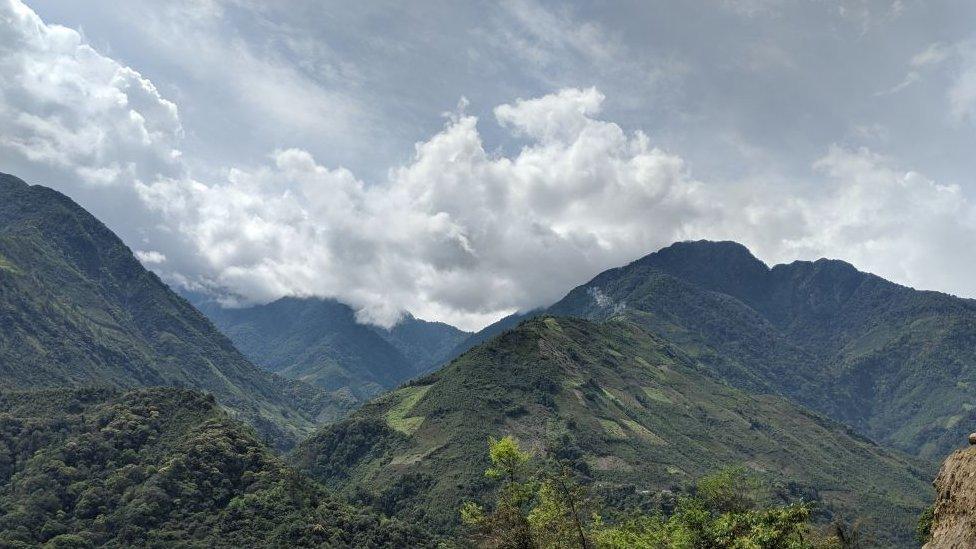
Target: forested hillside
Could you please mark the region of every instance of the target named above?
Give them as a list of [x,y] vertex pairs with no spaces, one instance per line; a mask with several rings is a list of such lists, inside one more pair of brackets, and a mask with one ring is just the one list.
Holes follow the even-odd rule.
[[531,320],[470,351],[436,373],[373,401],[344,421],[328,427],[295,450],[293,460],[300,469],[331,486],[393,515],[424,521],[439,531],[451,531],[458,525],[457,507],[465,500],[482,501],[490,484],[480,473],[488,466],[483,450],[489,436],[513,435],[527,450],[568,461],[598,488],[629,504],[727,466],[742,465],[762,473],[778,486],[783,499],[821,500],[827,514],[851,520],[863,515],[873,532],[892,543],[906,544],[911,538],[915,519],[929,496],[931,466],[876,445],[839,424],[808,412],[778,396],[753,396],[715,380],[682,350],[628,322],[596,324],[583,320],[545,316]]
[[[958,446],[976,418],[976,302],[936,292],[920,291],[898,285],[839,261],[796,262],[769,268],[736,242],[680,242],[625,266],[603,272],[546,310],[551,314],[574,316],[599,321],[622,317],[675,344],[718,377],[750,392],[779,394],[854,427],[860,433],[895,448],[929,458],[939,458]],[[472,343],[506,327],[502,321],[469,338]]]
[[288,468],[251,430],[228,417],[210,396],[187,390],[161,388],[121,392],[110,390],[53,390],[0,393],[0,547],[133,547],[137,546],[230,547],[278,546],[401,547],[433,546],[432,540],[417,528],[358,509],[329,496],[325,490]]

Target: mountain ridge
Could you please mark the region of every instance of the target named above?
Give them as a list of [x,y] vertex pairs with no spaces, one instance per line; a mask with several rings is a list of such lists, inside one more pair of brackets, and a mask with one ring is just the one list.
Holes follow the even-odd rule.
[[328,390],[345,392],[358,402],[364,401],[440,365],[447,353],[466,333],[446,324],[423,321],[407,315],[396,325],[388,329],[358,322],[354,309],[334,299],[285,297],[267,304],[235,309],[220,307],[212,302],[198,305],[245,355],[257,364],[289,378],[302,380]]
[[[954,426],[975,419],[976,396],[969,387],[976,381],[976,302],[937,292],[916,290],[887,281],[839,260],[798,261],[769,268],[738,243],[680,242],[626,265],[600,274],[549,308],[548,312],[600,319],[621,315],[675,341],[707,363],[728,381],[750,390],[782,394],[857,428],[860,432],[895,447],[924,456],[939,456],[954,448],[961,438]],[[618,304],[618,311],[607,307],[608,303]]]
[[0,388],[17,389],[88,385],[103,385],[124,388],[159,385],[191,387],[214,393],[222,404],[286,447],[321,420],[343,414],[347,403],[310,386],[271,375],[250,364],[206,318],[137,261],[130,249],[96,218],[60,192],[38,185],[30,185],[14,176],[0,175],[0,254],[4,266],[0,272]]

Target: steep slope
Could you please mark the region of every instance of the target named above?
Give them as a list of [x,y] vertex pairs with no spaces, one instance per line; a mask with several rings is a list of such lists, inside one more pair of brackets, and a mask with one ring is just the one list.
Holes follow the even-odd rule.
[[572,291],[549,312],[598,319],[622,316],[670,339],[736,385],[751,390],[783,394],[849,424],[874,439],[922,456],[944,455],[962,440],[960,426],[976,417],[976,302],[935,292],[918,291],[886,281],[839,261],[796,262],[769,268],[738,244],[727,242],[687,242],[675,244],[624,267],[608,271]]
[[203,310],[246,356],[257,364],[288,378],[298,379],[331,390],[344,390],[357,400],[364,400],[429,370],[440,363],[448,352],[465,333],[447,325],[422,321],[409,316],[389,331],[357,322],[354,311],[344,304],[328,299],[288,297],[268,304],[238,309],[226,309],[212,304],[201,306]]
[[100,222],[68,198],[48,188],[29,185],[11,176],[0,175],[0,388],[33,388],[108,384],[115,387],[164,386],[196,388],[213,393],[221,403],[283,445],[288,445],[313,427],[317,417],[336,417],[347,405],[329,398],[320,390],[271,375],[250,364],[210,322],[139,263],[128,248]]
[[332,486],[356,493],[372,493],[373,502],[389,512],[428,521],[442,529],[450,529],[457,519],[457,507],[463,500],[483,498],[487,489],[485,443],[489,436],[514,435],[529,449],[572,460],[599,484],[618,488],[629,485],[638,493],[669,488],[725,466],[744,464],[782,483],[787,494],[817,495],[840,516],[867,515],[874,530],[891,543],[908,540],[915,519],[929,490],[926,466],[884,449],[852,433],[848,428],[810,413],[779,397],[750,395],[716,381],[677,348],[630,323],[593,324],[585,320],[545,316],[528,321],[469,352],[436,373],[373,401],[342,422],[328,427],[295,450],[294,461],[303,470]]
[[385,547],[430,546],[430,540],[422,531],[339,502],[317,485],[287,467],[245,427],[229,418],[210,397],[193,391],[157,387],[122,394],[112,390],[46,390],[38,392],[0,394],[0,546],[7,547],[120,547],[213,547],[302,546]]

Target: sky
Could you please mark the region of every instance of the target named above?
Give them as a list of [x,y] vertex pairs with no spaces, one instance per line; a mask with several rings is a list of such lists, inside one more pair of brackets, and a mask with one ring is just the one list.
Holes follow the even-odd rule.
[[769,264],[830,256],[909,286],[976,298],[976,29],[976,4],[968,0],[750,0],[545,2],[538,0],[475,2],[344,2],[217,0],[86,2],[0,0],[0,170],[64,192],[101,219],[131,247],[142,262],[179,291],[208,295],[231,307],[267,302],[286,295],[333,297],[354,307],[361,321],[390,327],[406,312],[473,330],[514,311],[546,305],[607,268],[625,264],[677,240],[738,240]]

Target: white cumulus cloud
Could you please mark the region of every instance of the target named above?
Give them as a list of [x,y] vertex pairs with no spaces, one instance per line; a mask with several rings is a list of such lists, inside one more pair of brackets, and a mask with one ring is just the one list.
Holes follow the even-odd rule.
[[200,277],[233,295],[262,301],[286,294],[334,295],[360,308],[362,319],[385,325],[395,322],[403,310],[472,327],[505,311],[547,304],[580,280],[580,276],[632,258],[669,241],[687,236],[683,229],[709,209],[699,183],[690,177],[681,159],[651,146],[643,133],[627,134],[617,125],[590,117],[599,111],[603,96],[596,90],[571,90],[497,107],[497,120],[532,141],[513,157],[491,155],[485,150],[475,117],[458,113],[438,134],[417,145],[412,161],[391,171],[387,181],[369,186],[346,170],[322,167],[305,151],[293,149],[274,152],[268,165],[248,170],[231,170],[225,181],[208,184],[187,178],[164,179],[138,186],[143,199],[166,218],[203,261]]
[[31,161],[67,169],[80,180],[92,184],[104,185],[154,177],[160,173],[173,174],[179,167],[178,142],[182,133],[176,105],[162,98],[153,84],[134,70],[98,53],[85,43],[77,31],[60,26],[45,24],[33,11],[17,0],[0,0],[0,101],[0,146]]

